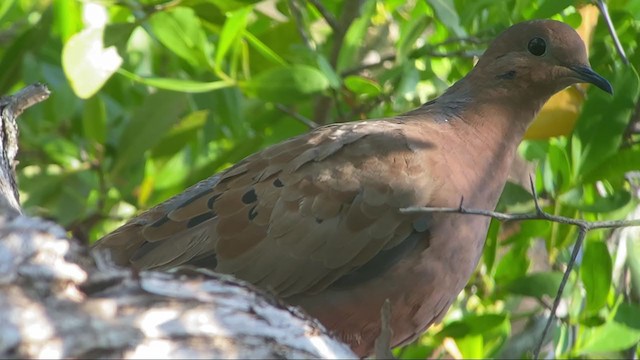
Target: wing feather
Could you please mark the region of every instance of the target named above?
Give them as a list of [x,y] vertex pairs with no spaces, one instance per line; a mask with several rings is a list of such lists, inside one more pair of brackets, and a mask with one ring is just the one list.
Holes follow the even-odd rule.
[[419,187],[428,186],[430,180],[421,159],[416,156],[415,144],[410,144],[404,126],[395,121],[373,121],[361,123],[331,125],[271,147],[248,157],[224,172],[200,183],[138,218],[99,242],[100,247],[118,247],[122,254],[128,253],[130,263],[139,268],[167,268],[212,256],[216,261],[216,271],[230,273],[285,296],[322,291],[341,278],[359,269],[384,251],[400,244],[415,232],[413,225],[416,216],[401,214],[398,207],[428,204],[429,194]]

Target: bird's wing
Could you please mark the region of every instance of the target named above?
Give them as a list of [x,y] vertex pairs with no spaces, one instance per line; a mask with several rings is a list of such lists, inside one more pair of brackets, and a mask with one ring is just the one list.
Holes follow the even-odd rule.
[[[436,186],[426,170],[430,165],[424,161],[424,150],[435,145],[417,135],[407,125],[397,121],[388,120],[341,124],[327,126],[268,148],[245,159],[229,169],[202,182],[135,219],[101,240],[96,246],[113,249],[120,262],[129,261],[137,268],[169,268],[184,264],[207,265],[219,272],[230,273],[255,284],[271,289],[283,296],[319,291],[336,282],[343,284],[372,276],[372,272],[381,271],[428,235],[428,219],[402,214],[397,209],[407,206],[427,204]],[[376,265],[367,267],[372,260]]]

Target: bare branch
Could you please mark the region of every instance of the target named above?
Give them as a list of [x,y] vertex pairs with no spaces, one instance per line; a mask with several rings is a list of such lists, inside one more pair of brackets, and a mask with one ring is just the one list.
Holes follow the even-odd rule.
[[[339,18],[332,38],[333,43],[329,59],[329,64],[335,69],[338,62],[338,58],[344,42],[344,38],[348,29],[354,20],[359,16],[360,10],[363,0],[353,0],[345,2],[340,18]],[[334,90],[331,95],[334,97],[323,96],[319,98],[314,107],[314,121],[319,124],[326,124],[328,121],[330,110],[334,108],[334,104],[338,103],[337,99],[337,94]]]
[[541,210],[541,213],[521,213],[509,214],[493,211],[478,209],[469,209],[461,206],[459,207],[411,207],[399,209],[401,213],[456,213],[485,216],[493,218],[500,221],[544,220],[548,220],[553,222],[577,226],[586,229],[586,231],[597,229],[614,228],[636,226],[640,226],[640,219],[628,220],[598,221],[588,221],[549,214]]
[[314,49],[315,47],[313,43],[307,34],[304,24],[302,13],[296,0],[289,0],[288,3],[295,22],[296,28],[302,40],[306,47],[310,49]]
[[5,108],[3,110],[3,116],[8,110],[14,119],[19,116],[28,108],[47,99],[50,94],[50,92],[46,85],[40,83],[36,83],[27,86],[15,94],[11,96],[0,98],[0,106]]
[[308,0],[308,2],[312,4],[320,13],[327,23],[334,31],[338,31],[339,25],[337,19],[329,12],[319,0]]
[[[449,41],[434,45],[426,45],[420,48],[416,49],[409,53],[408,58],[411,59],[415,59],[423,57],[434,58],[449,58],[453,57],[466,58],[472,58],[478,54],[470,52],[466,49],[448,52],[443,52],[435,51],[434,49],[448,42]],[[353,75],[365,70],[379,67],[383,65],[384,63],[396,60],[396,54],[390,54],[380,58],[378,61],[372,63],[364,64],[346,70],[341,73],[341,76]],[[458,39],[458,41],[462,41],[462,39]]]
[[278,109],[302,123],[311,129],[317,128],[319,125],[313,121],[296,112],[281,104],[276,104],[276,108]]
[[578,236],[571,254],[571,257],[568,263],[556,295],[550,314],[549,318],[546,323],[538,344],[534,352],[534,359],[539,359],[539,354],[549,329],[556,315],[556,312],[561,300],[563,292],[569,277],[588,231],[586,228],[580,226]]
[[603,0],[598,0],[596,3],[600,11],[603,16],[608,29],[611,36],[614,42],[615,48],[625,65],[629,65],[629,61],[626,54],[624,49],[621,44],[617,35],[616,31],[609,14],[607,6]]
[[50,93],[45,85],[37,83],[28,86],[13,95],[0,98],[0,212],[4,215],[16,215],[21,213],[19,195],[15,178],[15,169],[16,163],[15,158],[18,151],[18,129],[16,118],[28,108],[48,98]]

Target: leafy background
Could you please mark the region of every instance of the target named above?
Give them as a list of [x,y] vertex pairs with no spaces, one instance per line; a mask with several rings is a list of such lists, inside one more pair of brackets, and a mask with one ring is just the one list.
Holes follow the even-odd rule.
[[[638,87],[640,0],[612,0],[607,2],[613,24],[631,64],[625,65],[598,10],[584,1],[550,0],[409,0],[263,0],[93,0],[3,0],[0,4],[0,94],[8,94],[32,82],[44,82],[54,91],[50,99],[20,117],[21,143],[18,172],[23,206],[28,213],[55,219],[80,241],[92,242],[140,210],[149,207],[258,150],[305,131],[316,124],[390,116],[409,110],[438,95],[473,67],[474,56],[480,55],[490,39],[512,23],[535,18],[555,18],[578,28],[588,38],[592,67],[613,82],[614,98],[596,89],[572,88],[550,102],[520,148],[521,160],[501,199],[499,210],[510,212],[534,210],[527,184],[528,171],[534,172],[541,203],[549,213],[591,220],[637,217],[640,161]],[[539,221],[491,225],[483,260],[445,319],[415,343],[395,351],[399,357],[529,357],[544,324],[577,233],[573,227]],[[640,323],[640,233],[629,230],[590,232],[574,269],[543,354],[552,357],[637,357]]]

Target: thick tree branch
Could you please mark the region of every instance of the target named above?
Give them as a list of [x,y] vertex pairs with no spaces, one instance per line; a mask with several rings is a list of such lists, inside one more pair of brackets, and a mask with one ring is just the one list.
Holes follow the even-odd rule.
[[20,213],[19,196],[17,185],[15,179],[15,159],[18,149],[18,130],[16,118],[24,112],[28,108],[48,98],[50,93],[46,86],[42,84],[34,84],[26,87],[14,95],[0,98],[0,198],[0,213],[15,215]]

